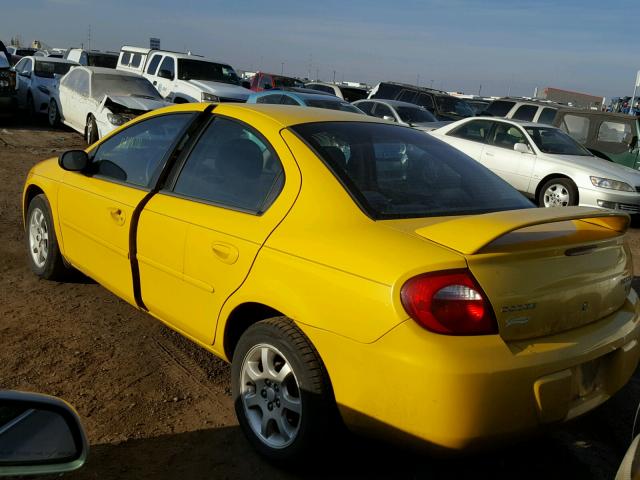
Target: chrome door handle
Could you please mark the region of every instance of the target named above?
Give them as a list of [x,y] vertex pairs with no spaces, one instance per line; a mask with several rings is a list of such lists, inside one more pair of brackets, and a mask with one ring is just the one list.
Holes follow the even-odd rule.
[[239,252],[237,248],[232,245],[225,243],[219,242],[215,242],[211,244],[212,251],[217,258],[224,263],[230,264],[234,264],[237,260],[239,256]]

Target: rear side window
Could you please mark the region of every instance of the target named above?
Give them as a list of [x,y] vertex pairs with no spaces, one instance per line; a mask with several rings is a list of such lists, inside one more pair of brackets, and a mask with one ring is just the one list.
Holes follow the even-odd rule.
[[625,143],[629,143],[632,135],[630,124],[619,122],[605,121],[599,126],[597,140],[600,142]]
[[81,95],[87,97],[90,95],[90,77],[88,72],[83,70],[79,70],[78,73],[77,81],[75,85],[75,91]]
[[155,54],[151,59],[147,68],[147,74],[154,75],[155,75],[159,64],[162,57],[161,55]]
[[509,101],[504,101],[498,100],[492,102],[486,109],[483,113],[493,116],[502,117],[506,116],[515,104],[515,102]]
[[345,101],[352,102],[363,99],[367,97],[367,91],[363,89],[344,87],[340,87],[343,97]]
[[192,151],[177,179],[174,190],[177,194],[236,210],[258,214],[265,212],[276,198],[284,184],[284,170],[274,151],[262,136],[248,126],[222,118],[217,118],[207,128]]
[[298,102],[289,96],[287,95],[283,95],[281,100],[281,104],[287,105],[300,106]]
[[416,96],[416,92],[415,92],[411,90],[408,90],[404,89],[397,98],[397,100],[406,102],[413,103],[413,101]]
[[271,88],[273,85],[273,80],[271,76],[269,75],[262,75],[261,79],[260,80],[260,88]]
[[120,62],[121,65],[128,65],[130,61],[131,55],[131,54],[132,53],[126,52],[122,54],[122,56]]
[[415,102],[415,103],[428,109],[429,110],[433,110],[434,108],[434,102],[432,96],[428,94],[419,94]]
[[96,176],[114,180],[141,187],[149,187],[162,161],[171,146],[181,133],[193,115],[192,113],[181,113],[150,118],[134,125],[114,135],[99,146],[93,155],[90,172]]
[[556,115],[557,109],[545,107],[542,111],[538,119],[537,123],[550,125],[552,124],[554,120]]
[[516,111],[511,118],[518,120],[528,121],[532,121],[539,107],[532,105],[521,105]]
[[447,135],[473,141],[482,143],[486,142],[490,130],[494,122],[486,120],[474,120],[464,124],[448,133]]
[[373,219],[410,218],[449,215],[458,215],[524,208],[532,208],[532,204],[512,187],[480,164],[447,144],[416,130],[390,124],[349,122],[318,122],[298,125],[291,128],[306,141],[333,172],[361,208]]
[[560,126],[560,128],[580,143],[585,143],[588,137],[590,122],[588,118],[574,115],[565,115]]
[[381,103],[377,103],[375,107],[373,114],[373,116],[380,118],[382,118],[385,116],[391,117],[395,122],[395,118],[392,111],[391,110],[387,105]]
[[142,56],[140,53],[136,53],[135,55],[134,53],[130,61],[130,65],[133,67],[139,67],[141,62]]

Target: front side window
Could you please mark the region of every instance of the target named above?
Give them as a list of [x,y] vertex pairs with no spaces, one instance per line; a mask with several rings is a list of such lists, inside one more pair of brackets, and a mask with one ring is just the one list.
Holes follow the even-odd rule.
[[415,102],[416,104],[424,107],[430,110],[434,110],[434,103],[432,95],[428,94],[420,93],[422,94],[419,94]]
[[17,73],[24,73],[25,71],[25,67],[27,64],[27,59],[21,59],[14,67]]
[[489,133],[490,132],[494,122],[486,120],[474,120],[465,123],[459,127],[449,132],[447,135],[481,143],[485,143],[487,141]]
[[215,118],[202,135],[191,153],[178,177],[173,191],[177,194],[236,210],[259,214],[267,210],[279,194],[284,184],[284,172],[280,161],[271,147],[256,131],[245,125],[223,118]]
[[374,110],[373,116],[380,118],[384,118],[385,116],[390,117],[395,121],[395,118],[391,110],[387,105],[381,103],[377,103]]
[[583,144],[587,141],[590,125],[589,119],[585,117],[570,114],[563,117],[560,128],[567,133],[578,142]]
[[282,95],[281,104],[288,105],[296,106],[300,106],[300,104],[294,99],[288,95]]
[[597,140],[600,142],[624,143],[628,143],[631,141],[632,131],[630,125],[627,123],[609,121],[605,121],[599,126]]
[[371,217],[377,220],[397,218],[415,218],[448,215],[462,215],[533,207],[531,203],[511,186],[474,160],[448,145],[418,131],[389,124],[350,122],[319,122],[299,125],[290,128],[308,143],[338,178],[360,207]]
[[193,116],[192,112],[154,117],[135,124],[116,134],[98,146],[92,156],[89,173],[96,176],[114,180],[141,187],[149,187],[161,162],[171,146],[181,133]]
[[155,54],[151,59],[147,68],[146,72],[151,75],[155,75],[162,56],[158,54]]
[[532,121],[539,107],[532,105],[521,105],[512,116],[513,119],[525,121]]
[[571,137],[559,129],[552,127],[529,127],[525,129],[536,145],[542,152],[551,154],[568,155],[593,156],[588,150],[579,144]]
[[273,84],[272,76],[263,74],[260,80],[260,88],[265,89],[267,89],[272,88]]
[[172,81],[175,77],[175,63],[173,58],[168,56],[165,56],[159,68],[159,73],[163,71],[167,72],[169,75]]
[[528,143],[524,134],[520,128],[510,124],[498,122],[491,137],[490,143],[497,147],[513,150],[515,144],[520,143],[528,144]]
[[361,102],[356,105],[356,106],[367,114],[372,116],[372,111],[374,104],[373,102]]

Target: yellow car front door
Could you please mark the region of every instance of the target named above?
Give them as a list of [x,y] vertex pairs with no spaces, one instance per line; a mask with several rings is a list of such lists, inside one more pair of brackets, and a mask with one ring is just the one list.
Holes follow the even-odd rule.
[[114,135],[97,146],[90,154],[90,164],[86,172],[66,172],[59,191],[58,206],[65,258],[76,267],[130,303],[135,304],[130,255],[130,236],[131,226],[138,206],[149,192],[149,187],[176,137],[193,114],[188,113],[155,117],[138,123]]
[[275,128],[268,140],[249,125],[218,117],[213,119],[183,162],[176,166],[177,173],[171,184],[148,202],[141,214],[137,234],[137,253],[143,302],[152,314],[191,337],[206,344],[213,344],[217,318],[223,303],[244,281],[261,246],[292,205],[300,185],[299,173],[294,161]]

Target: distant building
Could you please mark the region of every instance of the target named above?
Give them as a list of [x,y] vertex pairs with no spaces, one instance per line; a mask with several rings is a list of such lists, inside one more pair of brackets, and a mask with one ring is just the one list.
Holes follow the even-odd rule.
[[604,101],[604,97],[597,96],[549,87],[539,90],[536,96],[538,98],[581,108],[601,110]]

